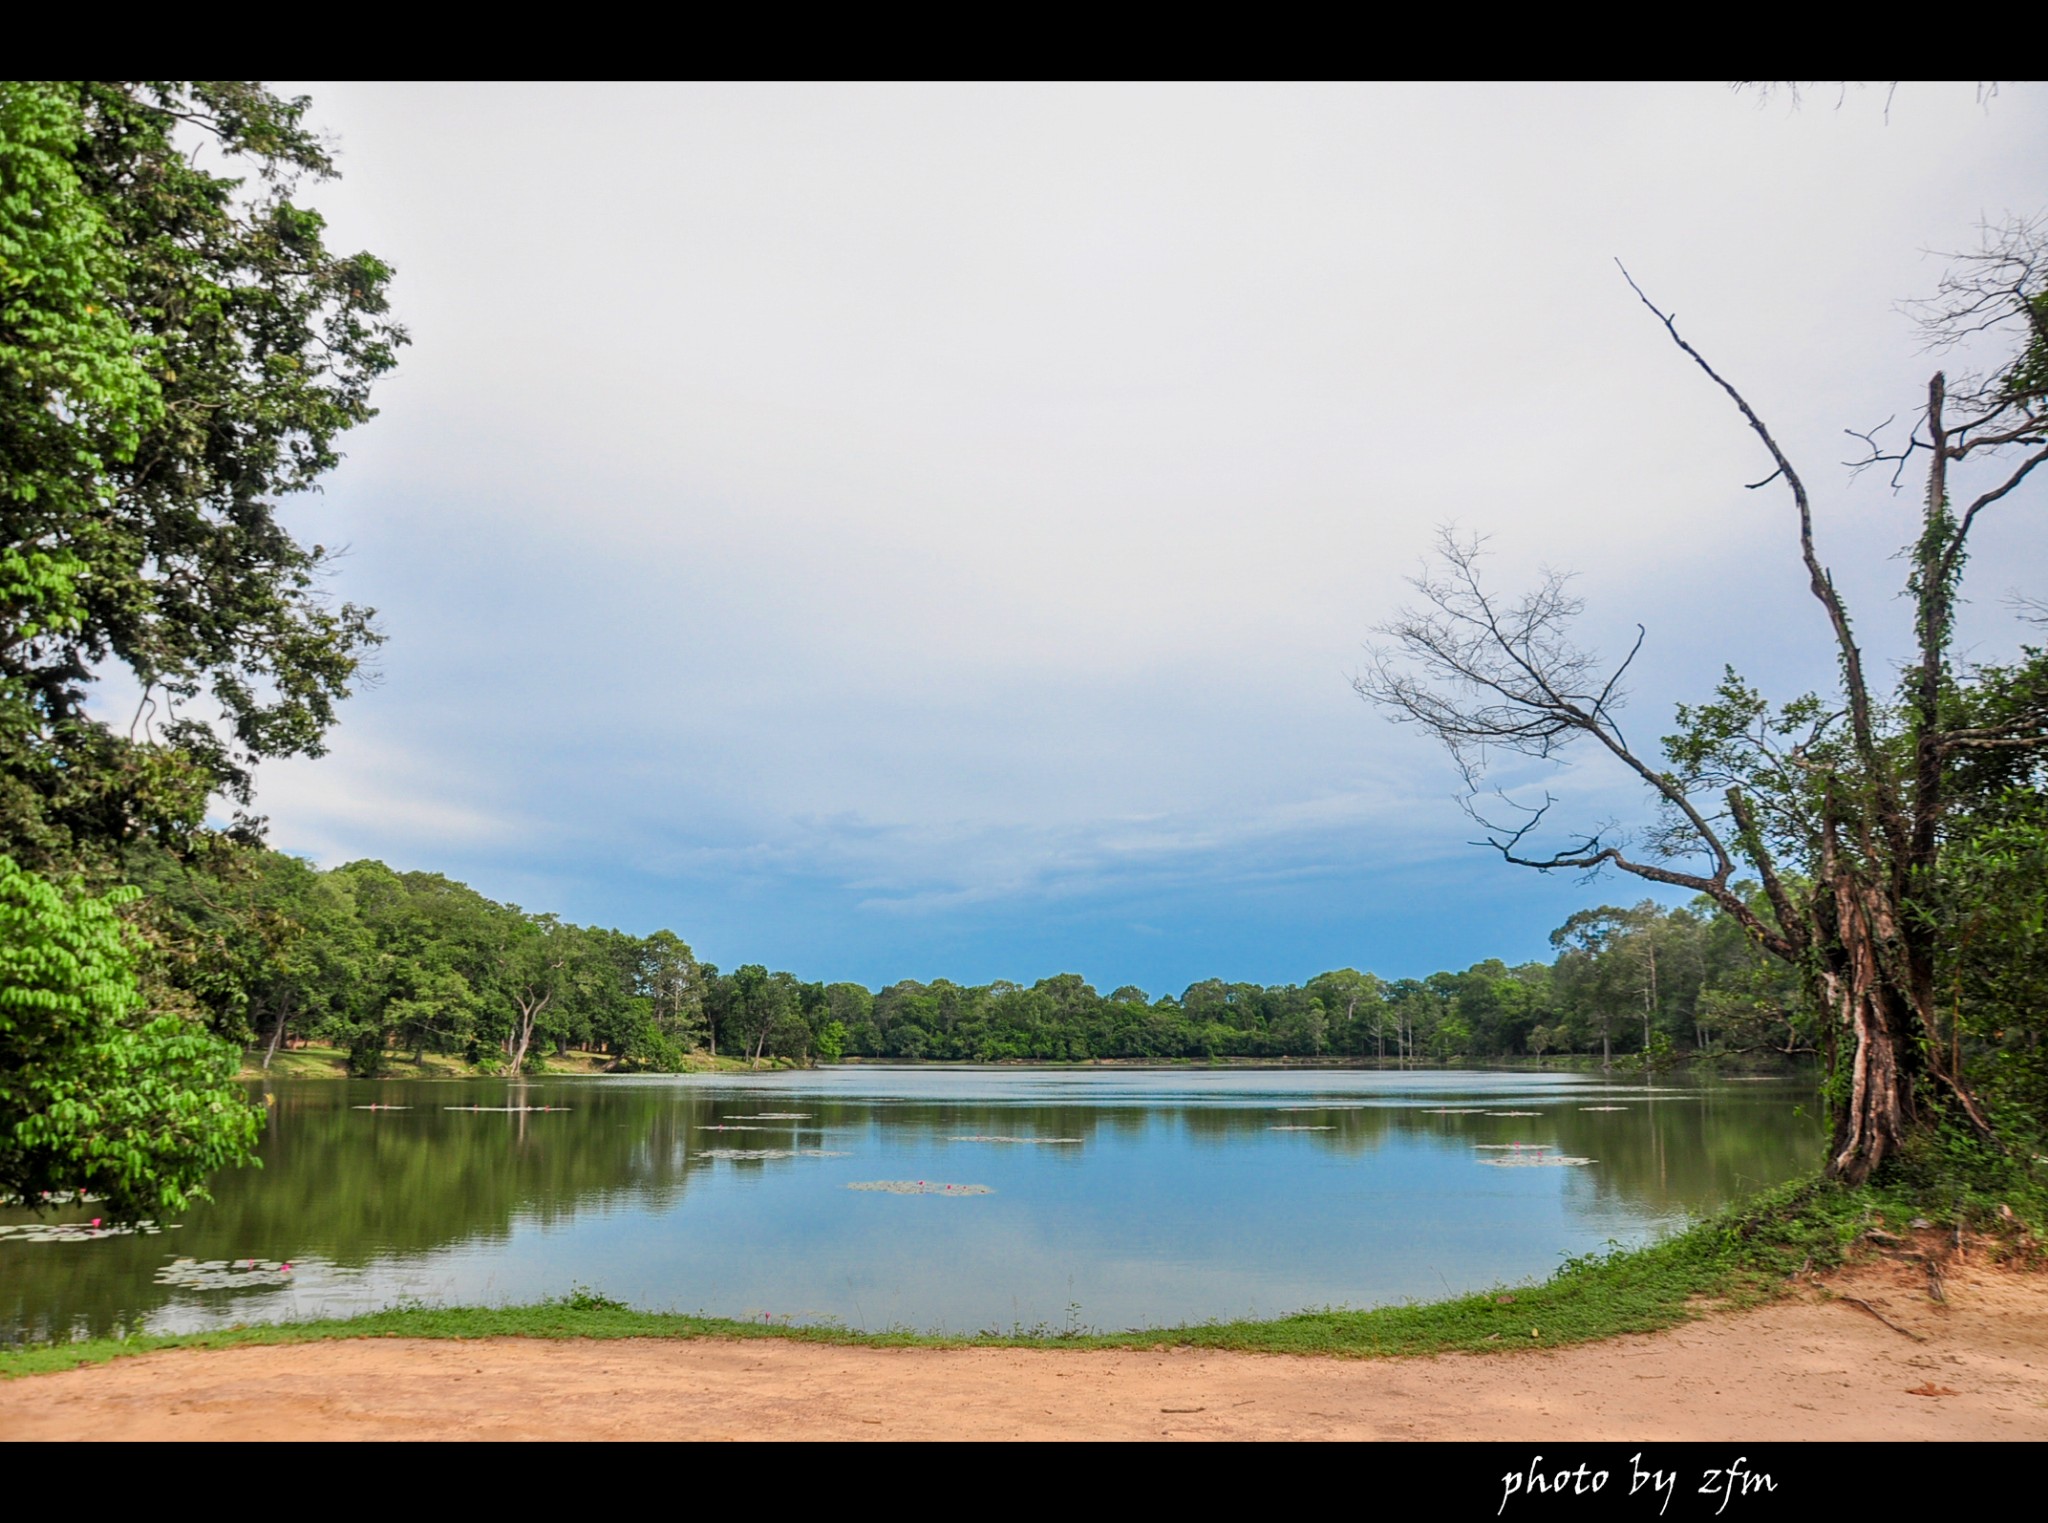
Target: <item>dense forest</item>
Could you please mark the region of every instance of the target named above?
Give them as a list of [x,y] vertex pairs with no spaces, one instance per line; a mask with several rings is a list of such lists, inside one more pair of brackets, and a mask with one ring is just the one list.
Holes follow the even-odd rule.
[[1024,1060],[1272,1058],[1440,1061],[1575,1054],[1653,1064],[1692,1054],[1813,1054],[1817,1024],[1789,969],[1763,955],[1737,923],[1704,905],[1605,907],[1578,912],[1553,934],[1554,959],[1511,966],[1497,959],[1420,978],[1389,979],[1348,968],[1275,987],[1211,978],[1158,997],[1128,984],[1104,995],[1076,974],[975,986],[905,979],[874,992],[854,982],[810,982],[751,963],[723,972],[667,929],[643,938],[498,903],[447,877],[358,860],[323,872],[292,856],[251,849],[196,866],[162,856],[132,872],[147,892],[135,911],[169,954],[155,968],[225,1036],[252,1046],[263,1064],[289,1039],[345,1048],[352,1071],[369,1076],[403,1055],[455,1054],[486,1071],[533,1069],[571,1048],[605,1053],[619,1069],[677,1069],[692,1053],[809,1062],[850,1057],[987,1061]]

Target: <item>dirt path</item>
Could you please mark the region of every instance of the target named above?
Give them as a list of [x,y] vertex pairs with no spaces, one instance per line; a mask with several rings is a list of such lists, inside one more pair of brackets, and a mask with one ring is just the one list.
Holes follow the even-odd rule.
[[[1951,1268],[1945,1306],[1928,1299],[1922,1270],[1877,1263],[1834,1280],[1835,1299],[1807,1295],[1752,1312],[1716,1315],[1669,1332],[1553,1352],[1357,1361],[1191,1351],[875,1350],[772,1341],[354,1341],[213,1351],[172,1351],[0,1384],[0,1439],[856,1439],[1247,1438],[1580,1440],[2048,1439],[2048,1277]],[[1920,1342],[1842,1298],[1855,1295]]]

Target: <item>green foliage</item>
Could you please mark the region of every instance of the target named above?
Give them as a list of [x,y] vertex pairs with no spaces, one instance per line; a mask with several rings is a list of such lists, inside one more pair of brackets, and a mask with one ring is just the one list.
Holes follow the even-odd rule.
[[817,1051],[820,1061],[827,1063],[838,1063],[844,1054],[847,1033],[843,1023],[835,1019],[827,1021],[817,1035]]
[[[214,797],[250,804],[250,766],[261,758],[316,753],[376,634],[368,610],[330,603],[320,585],[329,552],[300,544],[277,520],[277,498],[309,489],[338,459],[338,436],[372,416],[367,394],[405,339],[385,313],[389,269],[372,256],[329,253],[320,217],[292,201],[298,182],[334,172],[298,101],[241,82],[131,83],[0,81],[0,862],[5,862],[5,1038],[0,1047],[0,1187],[27,1193],[88,1188],[116,1215],[176,1212],[210,1170],[249,1156],[258,1118],[234,1088],[235,1046],[263,1019],[274,1032],[348,998],[327,908],[308,902],[313,874],[227,849],[261,830],[244,814],[226,840],[203,824]],[[86,711],[90,680],[119,668],[141,687],[142,706],[121,731]],[[397,1018],[406,1027],[461,999],[448,980],[429,977]],[[89,894],[122,880],[146,882],[147,896]],[[131,938],[113,919],[119,902],[140,932]]]
[[[143,838],[189,847],[216,792],[249,803],[249,765],[258,758],[315,753],[376,634],[368,610],[330,604],[318,585],[329,552],[300,545],[276,520],[275,498],[309,488],[338,458],[338,435],[370,417],[369,386],[393,364],[404,334],[385,317],[389,270],[370,255],[336,256],[323,247],[321,219],[290,199],[300,178],[330,176],[333,165],[302,121],[307,106],[238,82],[185,84],[0,83],[0,613],[0,848],[28,866],[112,878],[123,847]],[[135,725],[122,734],[84,712],[84,680],[113,662],[127,668],[146,694]],[[250,174],[237,179],[208,171],[201,142]]]
[[250,1159],[262,1117],[235,1084],[239,1052],[188,1019],[146,1012],[138,989],[134,937],[114,913],[132,889],[97,898],[61,889],[0,855],[0,1191],[35,1204],[47,1194],[86,1193],[104,1198],[109,1218],[174,1215],[203,1193],[204,1180],[216,1169]]
[[641,938],[500,904],[436,873],[403,873],[367,860],[324,872],[271,852],[221,850],[187,864],[145,855],[130,860],[164,976],[218,1031],[273,1052],[282,1033],[343,1047],[356,1076],[378,1075],[400,1056],[460,1055],[480,1071],[503,1071],[522,1049],[528,1070],[574,1047],[605,1054],[616,1071],[672,1072],[696,1065],[705,1047],[750,1064],[872,1058],[985,1062],[1022,1061],[1295,1059],[1434,1062],[1590,1053],[1616,1062],[1648,1051],[1656,1067],[1695,1056],[1784,1058],[1812,1053],[1812,1016],[1792,975],[1710,905],[1602,907],[1577,913],[1557,932],[1555,964],[1484,961],[1465,970],[1390,982],[1349,967],[1274,987],[1210,979],[1158,999],[1129,984],[1104,995],[1073,973],[1029,985],[902,981],[875,993],[853,983],[813,984],[755,963],[721,974],[668,930]]
[[1917,1135],[1878,1183],[1883,1190],[1875,1208],[1896,1224],[1922,1213],[1967,1229],[1995,1231],[2015,1220],[2038,1234],[2048,1229],[2048,1162],[2035,1153],[2042,1143],[2039,1121],[2002,1139],[1984,1139],[1951,1115],[1943,1114],[1937,1125]]
[[603,1312],[621,1312],[630,1310],[629,1303],[604,1295],[578,1282],[566,1295],[549,1298],[544,1304],[559,1307],[567,1311],[578,1313]]

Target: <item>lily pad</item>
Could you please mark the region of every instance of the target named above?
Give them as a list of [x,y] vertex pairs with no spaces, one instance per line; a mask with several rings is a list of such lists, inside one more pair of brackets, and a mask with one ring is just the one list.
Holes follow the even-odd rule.
[[295,1268],[291,1262],[256,1258],[215,1260],[179,1258],[160,1268],[153,1277],[156,1284],[186,1289],[212,1290],[279,1286],[290,1282]]
[[0,1237],[28,1243],[92,1241],[110,1237],[133,1235],[156,1235],[165,1229],[153,1221],[144,1220],[128,1224],[34,1222],[19,1224],[0,1225]]
[[1084,1139],[1077,1137],[1032,1137],[990,1134],[949,1136],[946,1140],[953,1142],[1032,1145],[1045,1144],[1080,1144]]
[[489,1106],[472,1105],[468,1106],[443,1106],[444,1111],[464,1112],[513,1113],[536,1113],[541,1112],[568,1111],[572,1107],[547,1105],[531,1106]]
[[802,1149],[774,1148],[755,1149],[735,1148],[706,1149],[698,1156],[731,1160],[753,1160],[782,1159],[798,1157],[835,1158],[851,1156],[848,1152],[810,1148]]

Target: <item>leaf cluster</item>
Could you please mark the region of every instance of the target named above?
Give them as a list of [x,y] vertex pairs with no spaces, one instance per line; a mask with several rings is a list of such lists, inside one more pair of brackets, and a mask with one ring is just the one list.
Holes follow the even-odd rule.
[[[370,254],[339,255],[325,248],[322,218],[292,200],[299,183],[333,173],[330,157],[303,123],[308,104],[240,82],[114,84],[0,83],[0,613],[0,847],[45,865],[105,867],[109,850],[141,836],[188,843],[216,792],[247,806],[254,762],[267,757],[315,753],[378,636],[370,610],[328,599],[322,581],[334,553],[300,543],[279,518],[279,499],[308,489],[339,460],[339,436],[371,417],[370,386],[393,366],[406,334],[388,315],[389,268]],[[85,713],[85,684],[112,662],[128,670],[144,696],[125,736]]]
[[47,881],[0,855],[0,1193],[30,1204],[79,1192],[104,1199],[106,1216],[118,1220],[175,1214],[204,1193],[204,1182],[215,1170],[251,1158],[262,1118],[238,1086],[239,1050],[190,1019],[147,1011],[137,984],[135,934],[116,914],[133,889],[95,897]]

